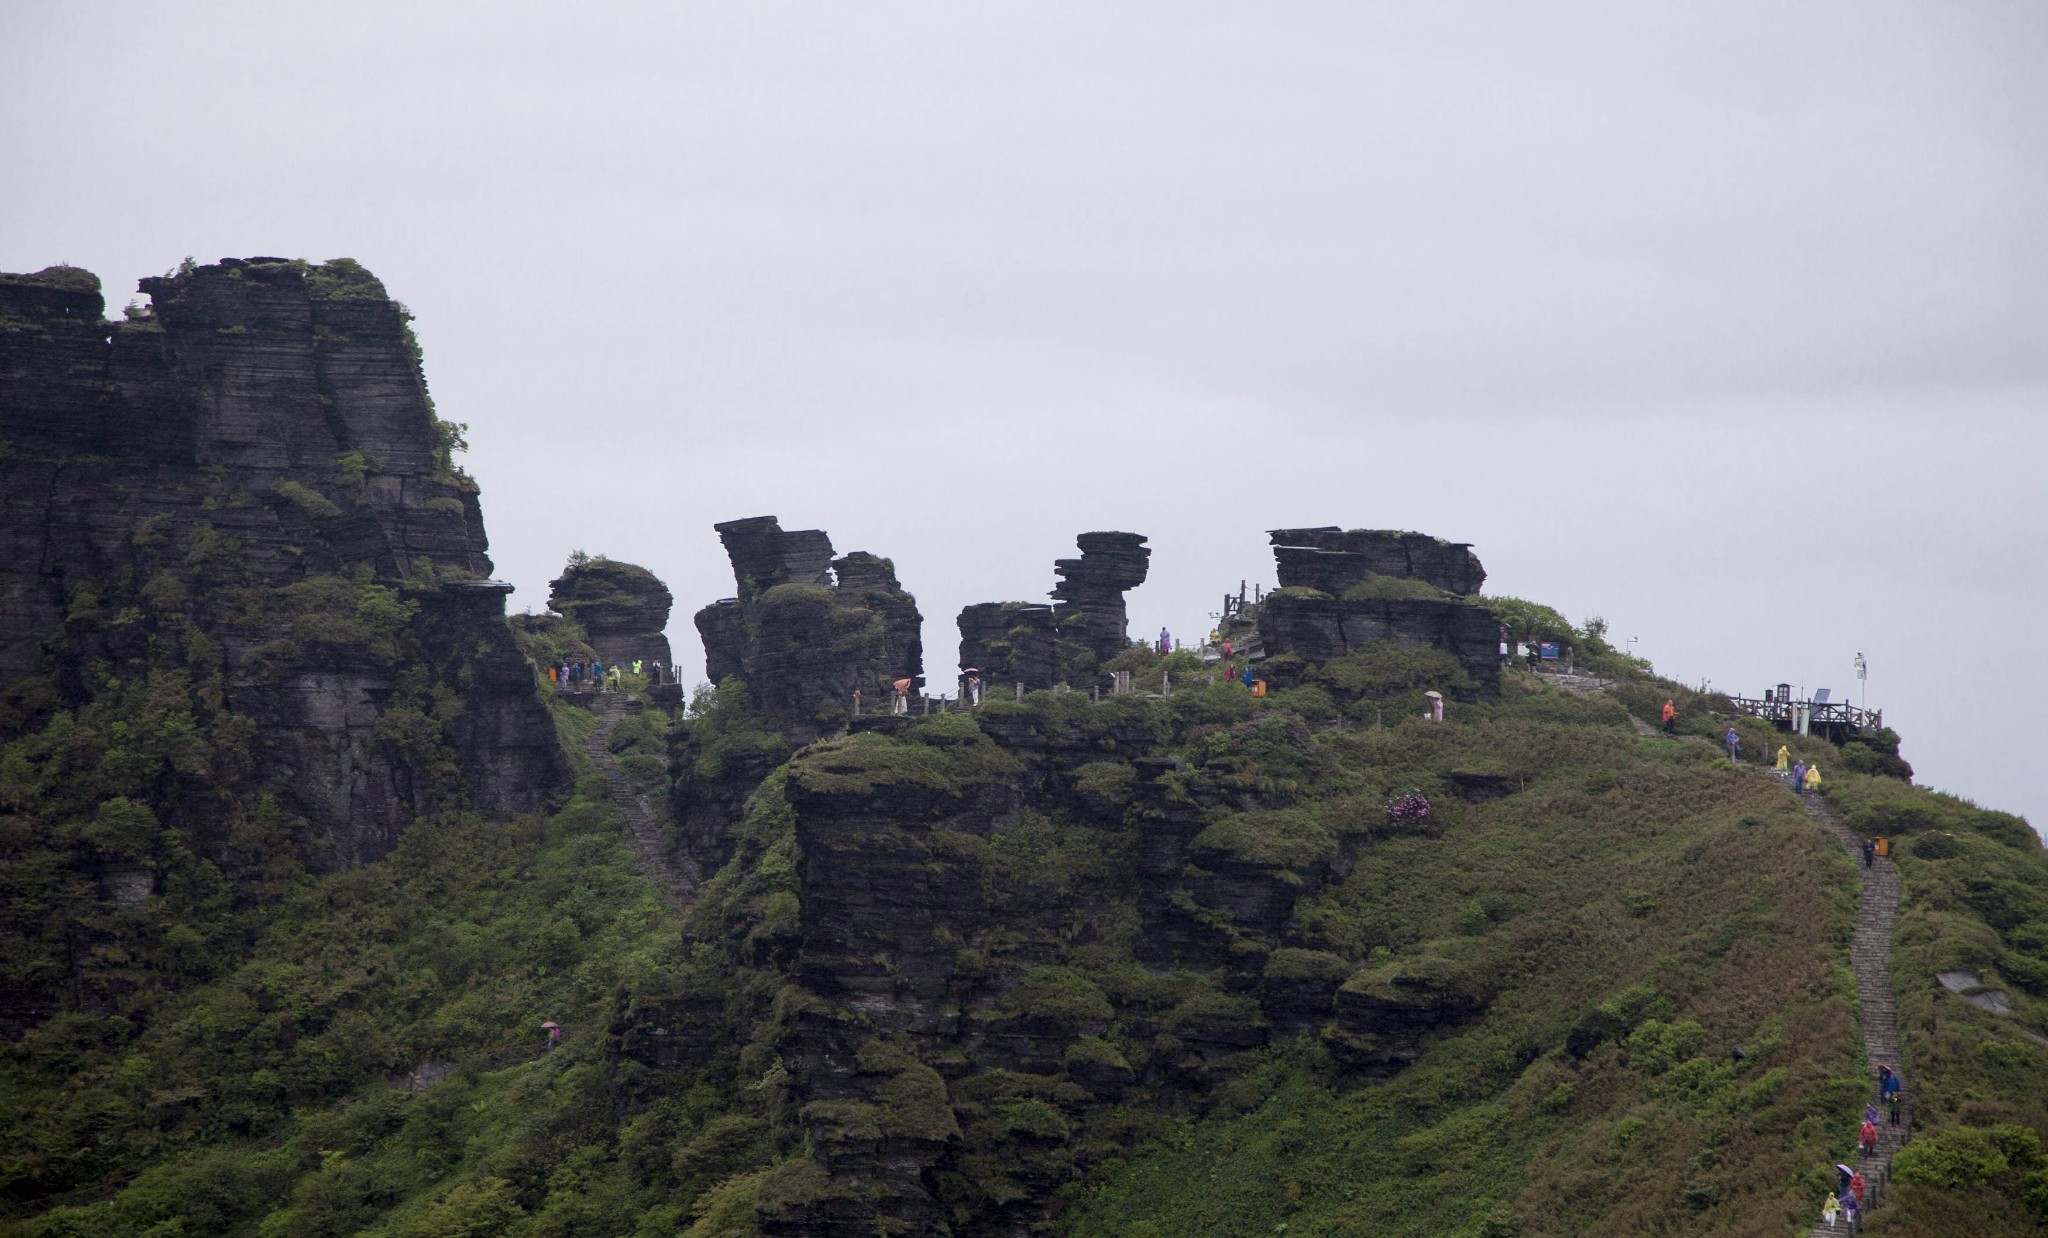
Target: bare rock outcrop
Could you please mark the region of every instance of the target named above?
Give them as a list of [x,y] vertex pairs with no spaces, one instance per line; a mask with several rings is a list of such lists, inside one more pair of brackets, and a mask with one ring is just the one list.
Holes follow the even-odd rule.
[[1498,695],[1498,620],[1475,596],[1485,578],[1484,570],[1468,544],[1445,542],[1422,534],[1330,528],[1272,530],[1270,534],[1282,587],[1266,597],[1257,616],[1258,636],[1268,659],[1290,654],[1301,663],[1321,665],[1380,642],[1445,651],[1458,662],[1470,684],[1453,687],[1452,694],[1490,699]]
[[552,583],[548,608],[581,624],[600,660],[609,665],[652,660],[669,667],[673,659],[665,631],[673,604],[672,592],[649,570],[637,565],[597,556],[574,559]]
[[1358,529],[1350,530],[1328,527],[1270,530],[1280,586],[1312,588],[1338,595],[1376,576],[1418,580],[1459,596],[1479,593],[1486,575],[1468,543],[1450,543],[1421,533]]
[[1151,553],[1143,534],[1106,531],[1083,533],[1077,539],[1080,558],[1056,560],[1055,573],[1061,578],[1051,593],[1051,605],[1020,602],[981,603],[965,607],[959,615],[961,666],[976,668],[991,685],[1022,683],[1029,689],[1047,688],[1063,682],[1079,688],[1102,679],[1101,666],[1129,646],[1125,593],[1145,582]]
[[923,686],[921,623],[914,597],[900,587],[892,561],[861,550],[835,558],[829,536],[820,530],[784,531],[772,515],[715,524],[734,568],[737,594],[700,610],[694,619],[705,644],[707,677],[715,684],[738,677],[762,717],[793,741],[804,742],[840,728],[852,712],[855,691],[881,706],[896,680],[910,679],[913,693]]
[[553,728],[502,615],[509,585],[493,582],[476,486],[451,464],[459,429],[435,418],[406,311],[357,263],[255,258],[194,267],[141,282],[154,308],[106,322],[97,276],[67,267],[0,279],[0,683],[51,708],[76,708],[131,679],[183,675],[203,719],[246,719],[252,748],[245,771],[207,770],[212,792],[159,806],[159,814],[205,846],[221,845],[231,817],[264,793],[286,806],[305,861],[322,870],[381,857],[420,811],[465,805],[498,815],[532,810],[568,779]]

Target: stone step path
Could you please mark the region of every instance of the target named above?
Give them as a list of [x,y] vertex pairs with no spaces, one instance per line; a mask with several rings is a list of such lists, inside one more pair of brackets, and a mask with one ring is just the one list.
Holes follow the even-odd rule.
[[[1880,1105],[1879,1142],[1874,1156],[1857,1156],[1856,1167],[1866,1179],[1865,1215],[1881,1203],[1894,1155],[1910,1137],[1914,1090],[1907,1079],[1890,974],[1890,947],[1902,890],[1896,867],[1889,857],[1873,857],[1870,867],[1862,867],[1862,838],[1843,822],[1830,803],[1818,795],[1795,794],[1805,812],[1840,841],[1858,865],[1862,880],[1850,956],[1860,1007],[1860,1030],[1871,1087],[1870,1100],[1877,1100],[1876,1073],[1879,1065],[1889,1065],[1905,1083],[1900,1126],[1890,1126]],[[1845,1221],[1832,1228],[1822,1220],[1808,1231],[1809,1238],[1841,1238],[1850,1231]],[[1658,736],[1659,729],[1631,714],[1630,721],[1639,736]],[[1776,778],[1776,770],[1739,763]],[[1861,1113],[1842,1116],[1860,1127]]]
[[585,751],[607,783],[608,798],[619,810],[627,826],[626,839],[643,873],[679,913],[691,905],[701,881],[691,862],[671,856],[659,822],[642,792],[605,746],[616,724],[631,713],[634,702],[622,693],[593,693],[585,704],[599,719],[585,741]]
[[[1893,1127],[1880,1116],[1878,1149],[1873,1156],[1858,1156],[1857,1167],[1866,1179],[1866,1212],[1881,1204],[1894,1156],[1910,1137],[1914,1090],[1911,1080],[1904,1079],[1904,1061],[1890,973],[1890,947],[1902,890],[1896,867],[1889,857],[1874,857],[1869,867],[1862,867],[1862,838],[1843,822],[1831,804],[1816,794],[1796,796],[1806,813],[1837,837],[1856,861],[1863,878],[1851,949],[1851,961],[1860,1004],[1860,1026],[1873,1100],[1876,1094],[1876,1072],[1879,1065],[1888,1065],[1903,1078],[1905,1100],[1901,1107],[1901,1126]],[[1817,1222],[1809,1232],[1813,1236],[1839,1234],[1844,1231]]]

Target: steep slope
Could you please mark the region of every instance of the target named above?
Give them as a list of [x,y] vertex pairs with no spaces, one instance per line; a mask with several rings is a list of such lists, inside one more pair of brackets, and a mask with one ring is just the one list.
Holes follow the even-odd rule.
[[[1076,1233],[1217,1232],[1455,1232],[1474,1217],[1542,1232],[1634,1233],[1679,1221],[1726,1234],[1787,1226],[1802,1209],[1795,1179],[1836,1137],[1825,1120],[1856,1088],[1848,997],[1827,945],[1847,932],[1849,867],[1783,794],[1665,740],[1637,741],[1618,709],[1511,682],[1507,699],[1448,726],[1310,733],[1285,711],[1224,687],[1099,705],[1048,696],[813,747],[787,773],[801,912],[781,1053],[823,1178],[786,1174],[763,1185],[766,1233],[849,1233],[887,1217],[915,1232],[1022,1232],[1066,1186],[1090,1182],[1065,1224]],[[1616,1153],[1649,1169],[1691,1168],[1653,1189],[1607,1162]],[[1433,806],[1427,823],[1403,822],[1387,801],[1418,790]],[[1505,783],[1506,795],[1456,793],[1480,775]]]
[[[6,1197],[16,1221],[0,1220],[0,1232],[42,1235],[214,1235],[497,1234],[519,1219],[529,1234],[631,1233],[661,1198],[677,1115],[724,1108],[730,1100],[709,1093],[625,1113],[604,1032],[622,990],[652,985],[683,962],[672,913],[634,865],[622,820],[590,773],[558,814],[489,823],[462,813],[418,820],[383,861],[308,882],[272,907],[244,960],[194,972],[143,1021],[68,1011],[35,1028],[9,1055],[0,1086]],[[567,709],[564,739],[575,748],[596,720]],[[561,1047],[547,1052],[542,1021],[563,1027]]]
[[[4,765],[11,924],[0,949],[54,1008],[19,1003],[0,1081],[0,1233],[446,1236],[1010,1234],[1800,1234],[1810,1226],[1869,1092],[1872,934],[1852,853],[1771,775],[1717,754],[1727,702],[1661,681],[1545,606],[1473,593],[1483,576],[1469,548],[1412,533],[1277,530],[1294,582],[1240,624],[1267,621],[1263,698],[1210,674],[1197,655],[1134,648],[1109,597],[1136,573],[1131,534],[1094,548],[1126,556],[1088,582],[1089,622],[1055,623],[1047,691],[991,694],[974,712],[852,713],[852,691],[916,668],[913,599],[885,561],[761,519],[725,525],[740,597],[699,612],[719,682],[678,721],[612,694],[548,694],[551,752],[581,778],[554,814],[461,812],[454,686],[415,624],[371,622],[427,586],[370,569],[337,577],[397,686],[381,708],[430,701],[387,759],[433,754],[452,781],[381,853],[310,872],[282,793],[237,803],[225,847],[185,828],[181,778],[260,788],[272,757],[234,749],[230,687],[178,679],[207,604],[160,619],[137,662],[110,661],[83,699],[16,697]],[[2048,865],[2025,823],[1858,769],[1906,773],[1893,735],[1840,748],[1816,738],[1783,741],[1829,770],[1824,819],[1894,848],[1902,896],[1890,963],[1915,1124],[1872,1225],[1878,1232],[2034,1234],[2048,1210],[2042,984]],[[1604,691],[1502,667],[1477,651],[1479,626],[1571,642]],[[510,638],[540,664],[595,652],[574,617],[523,617]],[[1679,702],[1678,736],[1640,733],[1667,695]],[[1750,751],[1781,742],[1765,723],[1741,721]],[[291,629],[339,604],[325,594],[285,618]],[[1128,671],[1128,695],[1071,691]]]
[[97,278],[67,269],[0,280],[0,672],[9,708],[0,725],[8,738],[155,675],[164,699],[176,677],[197,693],[198,727],[226,730],[218,745],[238,749],[240,776],[224,774],[225,761],[186,759],[152,805],[201,844],[223,844],[238,810],[267,793],[293,818],[300,857],[317,870],[362,862],[387,852],[411,817],[456,795],[487,813],[527,812],[565,781],[552,730],[502,618],[507,586],[492,582],[476,488],[451,462],[461,428],[435,419],[404,310],[356,263],[230,260],[143,281],[155,311],[117,324],[102,321]]
[[[93,1059],[145,1034],[175,995],[236,968],[308,873],[337,872],[388,856],[417,820],[471,811],[508,819],[566,795],[570,766],[503,612],[509,586],[492,581],[476,487],[452,462],[462,428],[435,418],[405,311],[357,264],[250,259],[193,267],[143,283],[155,307],[106,323],[97,278],[69,268],[0,277],[0,1036],[46,1066],[54,1044]],[[88,1184],[139,1154],[85,1151],[124,1142],[87,1129],[54,1136],[38,1112],[39,1134],[16,1157],[9,1189],[27,1200]]]

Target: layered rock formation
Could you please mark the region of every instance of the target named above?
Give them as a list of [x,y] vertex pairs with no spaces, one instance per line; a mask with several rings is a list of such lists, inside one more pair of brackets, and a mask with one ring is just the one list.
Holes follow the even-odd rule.
[[[651,1067],[723,1069],[778,1081],[807,1153],[760,1183],[761,1232],[795,1236],[1032,1232],[1093,1157],[1114,1154],[1134,1112],[1201,1113],[1272,1044],[1313,1035],[1352,1080],[1386,1079],[1417,1058],[1429,1037],[1482,1016],[1496,993],[1491,960],[1411,951],[1371,966],[1307,909],[1347,874],[1373,838],[1421,830],[1363,796],[1337,809],[1298,798],[1333,775],[1332,752],[1291,709],[1220,684],[1173,696],[995,695],[971,714],[850,719],[846,733],[793,750],[787,714],[753,720],[738,693],[687,724],[671,755],[679,838],[734,899],[724,935],[745,1001],[720,997],[733,971],[702,970],[612,1028],[622,1052]],[[1405,535],[1352,534],[1290,531],[1274,539],[1289,551],[1288,585],[1257,608],[1274,665],[1309,666],[1367,648],[1428,648],[1423,674],[1493,671],[1489,614],[1449,586],[1475,589],[1484,574],[1467,549]],[[962,612],[962,660],[996,683],[1083,684],[1128,646],[1123,593],[1144,578],[1147,551],[1137,534],[1084,534],[1049,607],[994,603]],[[827,543],[759,519],[722,526],[741,596],[700,613],[713,670],[753,682],[763,666],[761,624],[774,615],[779,647],[830,647],[839,639]],[[1386,666],[1335,671],[1345,683],[1399,679]]]
[[1376,530],[1343,530],[1335,526],[1273,530],[1269,532],[1281,587],[1307,587],[1338,595],[1376,576],[1418,580],[1460,596],[1479,593],[1486,573],[1467,543],[1450,543],[1419,533]]
[[1102,665],[1129,647],[1125,593],[1145,582],[1150,552],[1143,535],[1124,532],[1091,532],[1078,535],[1081,558],[1056,560],[1055,572],[1061,579],[1051,592],[1052,605],[1011,602],[974,604],[959,613],[960,666],[976,668],[991,685],[1021,683],[1031,690],[1066,683],[1079,688],[1102,679]]
[[464,803],[498,815],[532,810],[568,777],[552,725],[502,616],[508,586],[487,580],[491,569],[475,486],[450,461],[458,428],[436,421],[405,312],[361,266],[256,258],[195,267],[141,282],[154,311],[107,323],[96,276],[66,268],[0,279],[0,675],[20,699],[73,708],[140,678],[176,675],[201,688],[195,708],[222,726],[245,718],[252,750],[245,772],[207,771],[215,790],[164,813],[204,845],[219,845],[231,819],[259,793],[274,795],[295,818],[302,857],[319,869],[380,857],[419,811]]
[[[1443,542],[1423,534],[1330,528],[1273,530],[1270,534],[1282,587],[1265,599],[1257,614],[1258,635],[1268,660],[1291,654],[1298,663],[1323,664],[1379,642],[1444,651],[1455,659],[1471,683],[1447,686],[1453,695],[1490,699],[1498,694],[1498,621],[1475,597],[1486,575],[1468,544]],[[1274,675],[1285,680],[1284,664],[1275,664]]]
[[647,568],[599,556],[573,560],[559,577],[551,582],[549,609],[576,621],[584,630],[599,659],[606,664],[630,664],[635,661],[659,661],[664,668],[673,664],[665,629],[674,600],[668,588]]
[[773,515],[715,524],[735,570],[737,595],[700,610],[694,619],[705,645],[707,677],[716,685],[734,677],[744,682],[755,708],[771,725],[794,741],[804,742],[839,728],[852,713],[855,691],[882,708],[896,679],[910,679],[913,693],[923,686],[921,622],[914,597],[900,587],[890,560],[860,550],[834,559],[830,538],[820,530],[783,531]]
[[[1276,713],[1212,735],[1206,769],[1162,755],[1173,705],[1161,699],[1089,706],[1084,697],[1037,697],[1023,707],[1001,702],[973,717],[873,718],[796,756],[777,792],[792,825],[797,923],[747,932],[743,949],[757,965],[769,952],[789,983],[775,995],[777,1057],[817,1173],[788,1175],[761,1188],[764,1235],[1031,1233],[1061,1190],[1121,1139],[1119,1111],[1199,1112],[1270,1043],[1317,1034],[1355,1079],[1385,1078],[1416,1058],[1425,1034],[1477,1016],[1487,1003],[1431,988],[1409,1001],[1406,975],[1363,974],[1297,913],[1352,867],[1362,836],[1328,835],[1315,846],[1273,847],[1287,793],[1247,794],[1237,770],[1248,752],[1278,764],[1321,760],[1301,720]],[[646,1063],[705,1063],[746,1034],[725,1023],[732,1008],[688,991],[615,1030]],[[1061,960],[1125,958],[1096,970]]]

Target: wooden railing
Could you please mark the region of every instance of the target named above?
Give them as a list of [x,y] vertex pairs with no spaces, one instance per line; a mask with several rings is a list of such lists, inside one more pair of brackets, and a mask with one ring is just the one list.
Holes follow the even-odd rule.
[[1882,727],[1882,711],[1863,709],[1844,702],[1822,702],[1729,697],[1737,714],[1760,718],[1786,729],[1794,729],[1800,712],[1804,712],[1810,729],[1838,730],[1852,733],[1877,730]]

